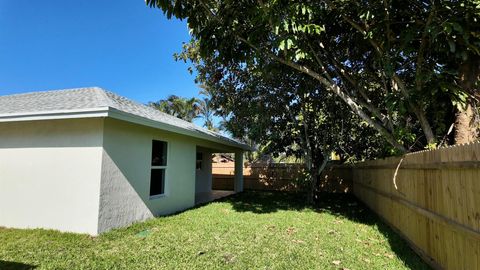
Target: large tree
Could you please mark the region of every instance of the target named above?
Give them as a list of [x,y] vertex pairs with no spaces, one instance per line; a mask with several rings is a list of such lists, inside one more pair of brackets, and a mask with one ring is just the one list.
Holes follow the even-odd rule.
[[[400,152],[410,151],[408,137],[426,147],[435,147],[439,139],[445,136],[451,120],[452,103],[459,104],[459,108],[468,108],[467,103],[475,112],[474,97],[478,76],[461,76],[462,64],[456,66],[456,62],[467,63],[473,69],[478,69],[478,63],[474,61],[479,54],[479,0],[453,1],[381,1],[335,0],[313,1],[171,0],[147,0],[147,4],[161,8],[168,17],[175,16],[181,19],[187,18],[193,40],[190,47],[198,51],[197,57],[202,61],[214,58],[226,67],[233,63],[246,66],[255,66],[264,59],[272,60],[314,79],[319,87],[327,90],[345,103],[353,113],[372,127]],[[469,90],[463,80],[470,81]],[[218,76],[230,76],[227,71]],[[466,117],[473,117],[471,112]]]
[[225,77],[217,75],[222,66],[218,61],[210,61],[195,64],[200,78],[213,98],[211,102],[216,109],[216,113],[226,118],[226,129],[231,132],[234,137],[244,138],[253,143],[262,153],[276,156],[283,155],[296,157],[305,162],[306,176],[306,183],[310,184],[310,199],[314,198],[317,182],[329,159],[332,152],[337,153],[343,160],[352,159],[356,160],[385,155],[388,151],[382,138],[375,137],[374,131],[363,125],[357,125],[358,119],[344,104],[335,99],[332,93],[319,86],[314,79],[299,72],[292,72],[286,67],[273,61],[267,61],[252,67],[241,65],[231,65],[228,69],[229,75]]

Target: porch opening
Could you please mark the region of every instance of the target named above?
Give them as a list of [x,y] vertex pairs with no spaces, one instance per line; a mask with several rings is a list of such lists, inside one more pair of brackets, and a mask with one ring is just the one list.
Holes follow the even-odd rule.
[[[234,193],[243,191],[243,152],[241,151],[234,153],[220,153],[216,150],[197,146],[195,165],[196,174],[195,193],[195,205],[201,204],[234,194]],[[219,172],[219,165],[225,166],[226,170],[219,173],[228,173],[229,178],[234,177],[236,181],[225,181],[226,185],[222,185],[219,181],[215,181],[215,185],[211,184],[213,183],[212,179],[214,173],[216,178]]]

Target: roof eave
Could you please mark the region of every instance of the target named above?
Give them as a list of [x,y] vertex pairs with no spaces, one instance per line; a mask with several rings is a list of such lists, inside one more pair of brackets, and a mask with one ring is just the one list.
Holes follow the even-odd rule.
[[239,148],[246,151],[252,151],[251,147],[245,144],[241,143],[225,138],[221,138],[203,133],[199,132],[196,130],[190,130],[172,125],[153,120],[119,110],[110,107],[108,111],[108,117],[141,125],[160,129],[184,135],[197,138],[215,142],[221,144],[236,148]]
[[41,112],[30,112],[20,113],[4,114],[0,114],[0,122],[8,122],[27,121],[50,120],[68,119],[79,118],[89,118],[108,117],[108,107],[98,107],[100,108],[87,109],[65,110],[56,110]]
[[86,109],[64,110],[59,110],[40,112],[31,112],[8,114],[0,114],[0,122],[36,121],[41,120],[52,120],[69,119],[88,118],[109,117],[137,124],[151,127],[189,136],[214,142],[247,151],[253,151],[250,146],[225,138],[218,137],[199,132],[195,130],[190,130],[146,118],[129,113],[110,107],[98,107],[100,108]]

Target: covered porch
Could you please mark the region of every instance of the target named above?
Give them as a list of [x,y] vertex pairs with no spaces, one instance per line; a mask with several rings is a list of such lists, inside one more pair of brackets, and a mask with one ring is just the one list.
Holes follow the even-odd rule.
[[212,190],[212,157],[214,153],[224,153],[230,151],[223,151],[216,149],[197,146],[196,161],[195,167],[196,171],[195,180],[195,205],[203,204],[212,201],[243,191],[243,150],[238,150],[234,152],[235,167],[234,178],[235,178],[233,190]]

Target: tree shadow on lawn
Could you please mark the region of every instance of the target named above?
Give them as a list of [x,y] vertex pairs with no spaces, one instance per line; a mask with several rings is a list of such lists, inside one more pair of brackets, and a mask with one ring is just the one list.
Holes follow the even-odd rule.
[[230,203],[235,211],[242,212],[249,212],[261,214],[273,213],[279,211],[299,211],[309,209],[319,213],[327,213],[336,216],[346,218],[354,222],[377,227],[380,232],[388,239],[392,251],[411,269],[431,269],[410,247],[405,241],[386,224],[381,221],[379,217],[354,196],[350,194],[328,193],[321,193],[317,194],[315,205],[310,205],[306,203],[306,194],[300,193],[278,192],[248,191],[220,200]]
[[17,262],[13,262],[9,261],[0,260],[0,269],[5,270],[32,270],[36,268],[37,268],[37,266],[21,263]]
[[273,191],[274,192],[266,191],[247,191],[218,200],[230,203],[235,211],[240,212],[250,212],[260,214],[264,214],[276,212],[282,210],[300,211],[307,208],[313,209],[312,207],[305,203],[305,195],[301,193],[297,193]]

